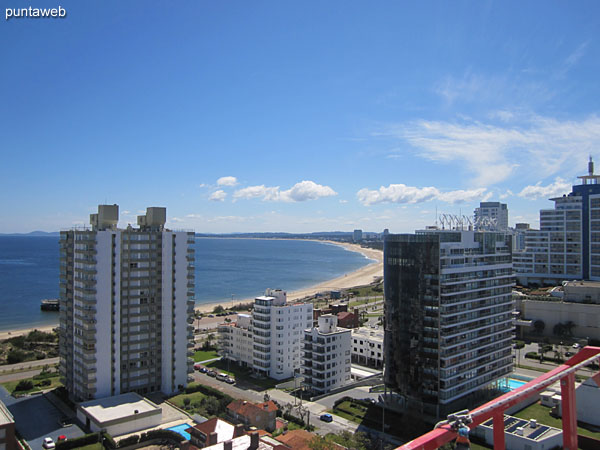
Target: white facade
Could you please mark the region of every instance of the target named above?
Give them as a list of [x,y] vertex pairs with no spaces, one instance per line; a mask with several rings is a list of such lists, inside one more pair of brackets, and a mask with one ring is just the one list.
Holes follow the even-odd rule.
[[365,327],[352,330],[352,362],[362,365],[379,368],[383,367],[384,355],[383,345],[384,337],[384,330]]
[[238,314],[237,318],[237,322],[220,324],[218,328],[220,354],[224,357],[240,363],[240,365],[252,367],[253,361],[253,335],[251,321],[251,315],[247,314]]
[[301,362],[301,346],[304,330],[312,325],[313,305],[309,303],[287,303],[285,291],[268,289],[265,296],[256,297],[251,318],[247,316],[239,319],[237,324],[222,324],[219,328],[219,337],[222,355],[252,367],[257,372],[269,377],[280,380],[292,377],[299,370]]
[[496,202],[481,202],[479,207],[474,210],[475,226],[476,230],[488,228],[490,226],[495,225],[494,229],[497,231],[508,231],[508,211],[507,204]]
[[304,378],[304,384],[309,391],[318,394],[322,394],[341,387],[351,382],[351,329],[337,328],[337,316],[329,314],[318,317],[318,327],[314,327],[304,331],[304,340],[302,370]]
[[193,345],[192,327],[194,300],[193,233],[164,230],[166,208],[148,208],[147,214],[138,218],[140,228],[117,229],[118,205],[100,205],[98,214],[91,215],[92,230],[61,232],[60,370],[63,381],[69,392],[79,399],[101,398],[132,391],[142,394],[159,390],[169,395],[188,383],[188,375],[192,370],[191,349]]

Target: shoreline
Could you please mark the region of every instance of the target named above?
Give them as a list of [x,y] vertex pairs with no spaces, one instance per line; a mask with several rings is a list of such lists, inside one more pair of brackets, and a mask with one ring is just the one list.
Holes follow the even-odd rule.
[[[369,248],[363,248],[357,244],[339,242],[324,240],[316,240],[304,239],[302,240],[317,242],[342,247],[349,251],[360,253],[372,262],[354,271],[340,276],[336,278],[317,283],[308,287],[293,291],[288,292],[287,300],[297,300],[305,297],[314,295],[319,292],[325,290],[330,290],[345,289],[370,284],[377,277],[383,277],[383,251]],[[32,326],[0,331],[0,340],[4,340],[8,338],[22,335],[34,330],[50,332],[59,325],[58,323],[38,326]],[[227,300],[200,304],[195,306],[195,311],[203,313],[211,313],[217,305],[225,308],[242,303],[246,303],[253,302],[254,297],[249,298],[237,299],[233,301]],[[267,238],[253,238],[256,239],[269,239]]]

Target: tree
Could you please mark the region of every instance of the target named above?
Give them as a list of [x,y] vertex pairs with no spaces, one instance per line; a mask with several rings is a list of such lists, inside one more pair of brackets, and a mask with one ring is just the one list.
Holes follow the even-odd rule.
[[11,349],[7,355],[7,363],[10,364],[14,364],[19,363],[25,360],[26,356],[25,352],[21,350],[15,349]]
[[187,409],[189,406],[191,402],[191,401],[190,397],[184,397],[183,401],[184,407],[184,409]]
[[25,391],[29,390],[33,388],[33,382],[30,380],[21,380],[17,385],[15,388],[15,391]]
[[335,444],[327,440],[323,437],[318,435],[314,437],[308,442],[308,447],[312,450],[335,450]]
[[571,321],[566,321],[568,322],[565,322],[564,326],[566,334],[571,337],[573,336],[573,328],[577,327],[575,323]]
[[218,305],[214,307],[213,312],[214,314],[218,314],[224,312],[225,310],[223,306],[219,305]]
[[540,320],[535,320],[533,323],[534,329],[537,334],[542,334],[545,328],[545,324],[544,321]]

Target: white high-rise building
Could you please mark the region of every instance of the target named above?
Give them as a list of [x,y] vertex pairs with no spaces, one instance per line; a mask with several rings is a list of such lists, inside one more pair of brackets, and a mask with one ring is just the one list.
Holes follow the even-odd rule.
[[318,317],[318,327],[313,327],[304,331],[304,338],[302,370],[304,378],[303,384],[310,393],[321,394],[343,386],[351,381],[351,329],[337,328],[337,316],[329,313]]
[[91,229],[60,232],[60,371],[62,380],[69,393],[79,400],[107,397],[133,391],[143,394],[159,390],[168,395],[187,385],[189,375],[193,370],[192,350],[193,346],[194,278],[194,232],[175,232],[165,229],[166,208],[148,208],[146,214],[138,217],[138,228],[117,229],[118,205],[99,205],[97,214],[90,215]]
[[243,364],[250,366],[258,373],[278,380],[292,377],[300,369],[301,359],[301,343],[305,328],[312,326],[313,314],[313,305],[309,303],[288,303],[285,291],[267,289],[265,296],[255,298],[254,306],[250,323],[244,317],[235,324],[223,324],[218,328],[222,355]]
[[523,284],[558,284],[562,281],[580,279],[600,281],[600,175],[594,174],[594,165],[590,159],[587,175],[579,176],[581,184],[572,186],[572,193],[551,199],[554,203],[554,209],[540,210],[540,230],[525,230],[525,250],[513,254],[514,266],[518,281]]
[[508,211],[507,204],[496,202],[480,202],[480,206],[474,210],[475,230],[493,229],[496,231],[504,231],[508,230]]

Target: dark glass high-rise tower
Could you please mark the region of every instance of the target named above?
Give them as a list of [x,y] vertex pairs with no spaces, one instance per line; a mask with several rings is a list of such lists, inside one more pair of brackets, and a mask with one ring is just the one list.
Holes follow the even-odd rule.
[[513,336],[512,310],[513,304],[511,292],[514,285],[511,258],[511,238],[506,233],[462,231],[427,230],[413,235],[388,235],[384,243],[385,335],[385,384],[404,399],[406,408],[431,416],[443,416],[461,407],[469,395],[510,373],[512,369],[511,343]]

